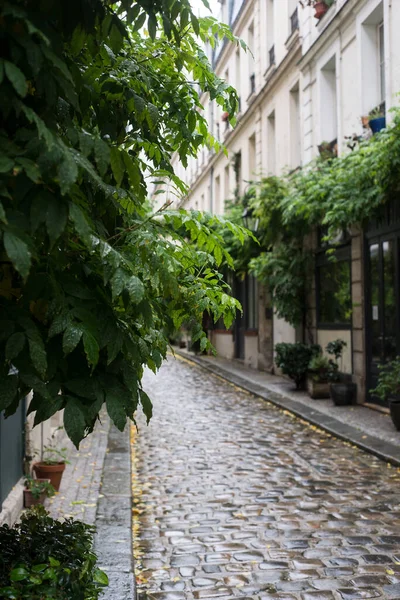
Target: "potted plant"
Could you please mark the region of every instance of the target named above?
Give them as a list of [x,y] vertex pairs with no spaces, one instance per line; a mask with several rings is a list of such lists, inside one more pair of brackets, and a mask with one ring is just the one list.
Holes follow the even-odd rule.
[[374,134],[380,131],[386,127],[386,121],[385,114],[382,108],[378,107],[369,113],[369,125],[371,129]]
[[[332,367],[329,373],[330,387],[330,395],[333,401],[336,406],[342,406],[352,404],[355,402],[356,392],[357,388],[356,384],[351,381],[351,375],[342,372],[342,359],[343,351],[347,344],[344,340],[336,339],[326,345],[326,350],[330,355],[334,356],[335,362],[332,361]],[[341,363],[341,369],[339,369],[339,359]]]
[[318,345],[309,345],[298,342],[296,343],[279,343],[275,345],[276,357],[276,363],[285,375],[287,375],[294,380],[297,390],[303,389],[307,373],[311,359],[321,353],[321,347]]
[[337,157],[338,153],[337,139],[336,141],[336,139],[330,142],[325,141],[321,142],[322,143],[318,145],[318,150],[321,157],[324,160],[332,159]]
[[335,0],[303,0],[300,2],[303,7],[308,6],[314,8],[314,17],[319,20],[325,15],[329,8],[333,5]]
[[[33,464],[33,469],[38,479],[49,479],[52,485],[56,491],[59,491],[62,477],[66,464],[69,464],[66,459],[67,455],[67,449],[63,448],[59,449],[52,445],[44,447],[41,460]],[[54,438],[54,433],[52,437]]]
[[313,357],[309,363],[307,379],[307,390],[311,398],[316,399],[330,398],[329,382],[330,374],[335,368],[336,364],[331,360],[321,354]]
[[400,432],[400,356],[398,356],[393,361],[379,366],[380,373],[379,374],[377,387],[371,391],[371,394],[378,396],[383,401],[388,401],[392,420],[395,427]]
[[23,494],[24,496],[24,507],[29,509],[32,505],[43,504],[46,497],[50,497],[54,495],[55,491],[53,486],[51,484],[49,479],[35,479],[29,476],[25,477]]

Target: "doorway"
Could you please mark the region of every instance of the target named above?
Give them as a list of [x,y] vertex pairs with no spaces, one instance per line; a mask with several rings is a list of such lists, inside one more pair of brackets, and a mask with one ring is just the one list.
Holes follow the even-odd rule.
[[370,392],[377,386],[379,372],[379,365],[386,363],[394,359],[400,352],[400,299],[399,295],[400,267],[399,257],[400,245],[400,228],[395,231],[367,236],[366,251],[366,281],[367,285],[366,320],[367,368],[367,378],[368,400],[374,403],[386,405]]

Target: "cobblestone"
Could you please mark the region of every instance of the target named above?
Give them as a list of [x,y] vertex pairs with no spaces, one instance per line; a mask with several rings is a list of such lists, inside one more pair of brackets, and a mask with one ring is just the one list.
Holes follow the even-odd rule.
[[264,600],[356,600],[360,598],[400,599],[400,534],[399,473],[397,469],[261,400],[182,360],[170,359],[157,376],[146,373],[144,386],[154,402],[154,416],[148,428],[140,418],[134,449],[136,470],[134,508],[138,513],[135,544],[136,572],[139,593],[158,600],[258,599]]

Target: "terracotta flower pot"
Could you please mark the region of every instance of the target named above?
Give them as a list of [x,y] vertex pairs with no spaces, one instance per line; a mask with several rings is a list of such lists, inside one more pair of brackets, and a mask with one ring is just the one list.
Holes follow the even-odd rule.
[[319,20],[323,17],[328,10],[329,7],[328,7],[324,1],[320,1],[315,3],[314,8],[314,17]]
[[61,481],[63,472],[65,469],[65,463],[50,464],[46,464],[41,462],[33,463],[33,469],[35,473],[37,478],[48,479],[56,491],[59,491]]
[[[24,508],[29,508],[36,505],[41,504],[43,505],[47,495],[46,491],[42,492],[39,497],[35,498],[30,490],[24,487],[23,494],[23,498],[24,496],[23,502]],[[46,479],[37,478],[38,481],[42,481],[49,482],[49,479],[45,478]]]

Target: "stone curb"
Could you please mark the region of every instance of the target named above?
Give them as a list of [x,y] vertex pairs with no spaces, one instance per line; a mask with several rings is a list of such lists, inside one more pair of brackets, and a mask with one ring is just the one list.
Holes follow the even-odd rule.
[[132,528],[131,456],[130,451],[130,425],[126,426],[124,432],[120,432],[113,424],[109,430],[106,454],[103,469],[99,500],[97,508],[96,523],[95,551],[98,557],[98,566],[108,574],[109,584],[101,598],[105,600],[135,600],[136,594],[133,559]]
[[285,410],[324,430],[338,438],[351,443],[363,450],[376,456],[380,459],[396,466],[400,466],[399,448],[393,444],[369,435],[368,442],[362,439],[364,432],[342,422],[315,409],[299,403],[274,391],[270,391],[267,387],[249,381],[226,370],[222,367],[213,365],[197,356],[189,355],[174,348],[174,354],[226,380],[240,388],[256,396],[260,397]]

